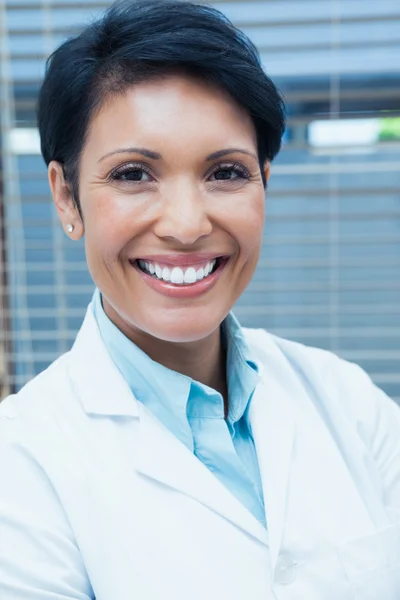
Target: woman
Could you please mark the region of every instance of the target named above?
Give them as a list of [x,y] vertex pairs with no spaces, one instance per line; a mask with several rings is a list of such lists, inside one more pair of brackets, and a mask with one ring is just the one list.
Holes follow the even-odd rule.
[[87,263],[97,288],[73,348],[18,393],[0,404],[0,597],[6,600],[100,600],[221,599],[394,600],[400,598],[400,411],[360,368],[327,352],[273,336],[262,330],[243,330],[230,311],[253,275],[262,243],[265,189],[271,162],[278,151],[284,127],[283,103],[274,85],[263,72],[254,46],[215,9],[180,2],[127,2],[112,6],[103,17],[57,49],[50,60],[39,98],[38,121],[52,195],[63,227],[72,241],[85,237]]

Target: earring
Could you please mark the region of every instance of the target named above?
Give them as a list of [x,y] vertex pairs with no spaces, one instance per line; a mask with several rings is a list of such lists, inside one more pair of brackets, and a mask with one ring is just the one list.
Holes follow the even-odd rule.
[[67,224],[65,228],[68,233],[72,233],[74,229],[74,225],[70,224]]

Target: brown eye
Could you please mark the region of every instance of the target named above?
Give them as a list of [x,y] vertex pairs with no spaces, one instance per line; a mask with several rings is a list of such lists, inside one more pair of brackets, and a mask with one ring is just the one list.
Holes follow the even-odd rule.
[[214,181],[234,181],[246,179],[249,179],[249,174],[247,170],[237,165],[229,165],[225,166],[222,166],[215,170],[211,177],[214,178]]
[[152,179],[150,175],[143,167],[131,165],[127,165],[116,170],[111,173],[111,179],[115,181],[134,182],[138,183],[150,181]]

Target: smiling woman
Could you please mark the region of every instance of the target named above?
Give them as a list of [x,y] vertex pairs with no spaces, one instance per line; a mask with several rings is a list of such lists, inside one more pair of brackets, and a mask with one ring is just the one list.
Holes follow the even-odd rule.
[[[221,88],[197,76],[175,70],[167,75],[152,75],[150,79],[131,86],[103,104],[92,117],[79,161],[79,198],[74,202],[58,161],[50,161],[49,176],[55,202],[62,222],[75,224],[71,239],[77,239],[85,234],[87,259],[90,272],[101,293],[105,311],[120,330],[152,357],[158,350],[160,341],[186,343],[215,337],[214,352],[219,353],[219,326],[249,282],[255,268],[261,246],[264,217],[264,179],[268,178],[269,162],[258,157],[256,129],[248,113]],[[168,353],[169,365],[182,370],[181,350],[193,364],[192,376],[207,384],[212,377],[223,379],[223,375],[214,373],[217,356],[211,356],[203,374],[199,372],[196,347],[171,346]]]
[[125,0],[111,6],[101,18],[61,45],[50,57],[39,98],[38,119],[43,157],[48,167],[49,184],[62,226],[72,241],[84,238],[88,268],[97,288],[73,348],[18,393],[3,400],[0,411],[0,597],[9,600],[129,600],[222,600],[226,599],[397,600],[400,596],[400,409],[360,369],[330,353],[273,336],[265,331],[243,329],[230,311],[254,275],[263,236],[265,193],[271,162],[279,150],[284,127],[284,106],[278,91],[263,70],[253,44],[216,9],[186,2]]

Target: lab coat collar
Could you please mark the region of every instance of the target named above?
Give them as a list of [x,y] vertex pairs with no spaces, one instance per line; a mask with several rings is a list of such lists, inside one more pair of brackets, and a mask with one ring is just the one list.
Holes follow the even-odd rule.
[[125,416],[137,417],[139,413],[138,402],[110,356],[105,346],[92,311],[89,305],[83,323],[70,352],[69,373],[80,401],[86,413],[94,415]]

